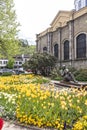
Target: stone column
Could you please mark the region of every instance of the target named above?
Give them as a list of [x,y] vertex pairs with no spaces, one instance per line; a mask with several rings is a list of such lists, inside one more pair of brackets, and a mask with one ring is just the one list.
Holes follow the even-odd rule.
[[36,52],[38,52],[38,34],[36,34]]
[[69,57],[71,61],[71,65],[73,68],[74,57],[75,53],[74,42],[74,21],[73,20],[68,23],[69,25]]
[[50,53],[50,33],[48,33],[47,36],[47,52]]
[[62,49],[61,36],[61,28],[62,27],[58,28],[58,39],[59,45],[58,43],[59,47],[59,56],[58,59],[59,57],[60,67],[62,64]]
[[72,60],[72,25],[70,21],[69,24],[69,59]]
[[39,39],[39,52],[42,53],[41,41],[41,36]]
[[36,50],[37,52],[41,52],[41,38],[38,33],[36,36]]
[[49,32],[47,35],[47,45],[48,53],[51,54],[52,54],[52,32]]

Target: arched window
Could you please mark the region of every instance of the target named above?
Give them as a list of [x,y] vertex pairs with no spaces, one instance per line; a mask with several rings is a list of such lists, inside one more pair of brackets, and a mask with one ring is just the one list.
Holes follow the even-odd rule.
[[64,43],[64,60],[69,60],[69,41],[67,39]]
[[47,47],[44,47],[43,50],[43,52],[47,52]]
[[76,53],[77,55],[76,54],[77,58],[85,58],[86,56],[86,35],[85,34],[81,34],[77,36],[76,41]]
[[58,58],[58,44],[55,44],[54,47],[54,56]]

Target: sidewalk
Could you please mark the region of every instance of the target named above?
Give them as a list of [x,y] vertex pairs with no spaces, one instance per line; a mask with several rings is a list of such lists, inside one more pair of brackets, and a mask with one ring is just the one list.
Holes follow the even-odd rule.
[[54,130],[56,129],[51,129],[49,128],[50,129],[46,128],[41,128],[30,126],[26,127],[18,125],[12,122],[10,122],[4,121],[4,125],[2,130]]
[[2,130],[32,130],[30,129],[29,129],[16,125],[11,122],[4,121],[4,125]]

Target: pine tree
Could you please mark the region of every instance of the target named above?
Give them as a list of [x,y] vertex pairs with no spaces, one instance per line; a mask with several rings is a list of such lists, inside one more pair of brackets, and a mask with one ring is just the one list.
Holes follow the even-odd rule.
[[18,48],[18,44],[16,39],[17,37],[18,32],[17,27],[18,29],[19,24],[16,20],[16,15],[14,7],[14,1],[12,0],[0,0],[0,57],[5,57],[9,59],[9,58],[13,57],[14,54],[17,54]]

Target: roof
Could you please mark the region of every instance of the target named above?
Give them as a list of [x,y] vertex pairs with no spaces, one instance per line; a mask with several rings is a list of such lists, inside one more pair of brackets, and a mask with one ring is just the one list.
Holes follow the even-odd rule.
[[67,25],[67,21],[68,22],[72,20],[76,20],[75,19],[87,13],[87,7],[85,7],[77,11],[73,9],[74,10],[66,11],[62,10],[58,12],[51,23],[49,28],[48,28],[44,31],[38,34],[38,37],[41,37],[45,35],[50,32],[52,32],[61,27],[63,27]]
[[70,18],[72,14],[73,10],[69,11],[67,11],[61,10],[61,12],[60,10],[54,18],[51,24],[50,23],[51,27],[56,29],[56,28],[65,26],[70,19]]

